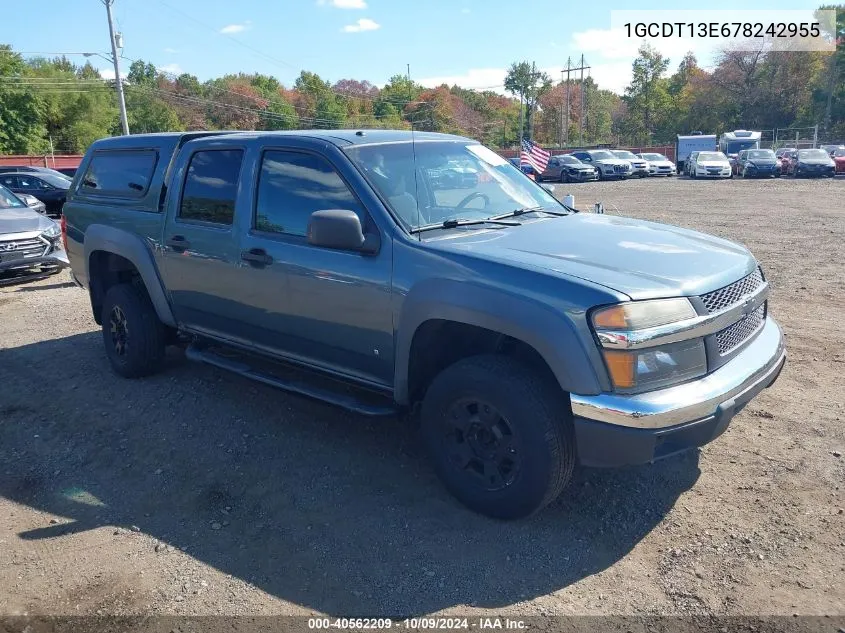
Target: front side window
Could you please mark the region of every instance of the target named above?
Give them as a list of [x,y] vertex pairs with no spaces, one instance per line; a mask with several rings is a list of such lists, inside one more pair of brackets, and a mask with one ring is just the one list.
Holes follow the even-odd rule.
[[205,150],[196,152],[191,158],[184,185],[179,212],[180,219],[207,222],[225,225],[233,224],[236,197],[243,155],[243,150]]
[[361,220],[362,226],[366,226],[366,214],[355,196],[331,164],[324,158],[313,154],[289,151],[271,150],[264,153],[259,178],[254,223],[254,228],[259,231],[300,236],[305,236],[310,218],[315,211],[341,209],[355,211]]

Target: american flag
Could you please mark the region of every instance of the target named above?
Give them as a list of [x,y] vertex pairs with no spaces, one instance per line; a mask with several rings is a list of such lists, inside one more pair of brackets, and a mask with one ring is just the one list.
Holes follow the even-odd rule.
[[523,139],[522,144],[522,149],[520,155],[520,163],[530,165],[536,172],[540,173],[545,170],[549,161],[551,154],[543,149],[537,144],[528,139]]

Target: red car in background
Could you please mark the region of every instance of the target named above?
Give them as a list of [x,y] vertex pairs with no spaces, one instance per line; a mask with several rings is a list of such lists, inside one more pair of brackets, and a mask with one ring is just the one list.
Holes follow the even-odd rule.
[[834,150],[832,157],[835,163],[835,174],[845,174],[845,148],[842,148]]
[[786,169],[788,165],[788,155],[790,152],[797,151],[796,148],[781,148],[776,150],[775,154],[777,159],[780,163],[781,170],[783,174],[786,174]]

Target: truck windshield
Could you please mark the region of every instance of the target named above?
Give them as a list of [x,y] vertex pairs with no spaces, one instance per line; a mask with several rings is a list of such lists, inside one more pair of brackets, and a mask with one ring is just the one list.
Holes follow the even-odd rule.
[[27,206],[10,191],[4,186],[0,185],[0,210],[12,208],[24,208]]
[[506,159],[480,144],[461,141],[425,141],[405,142],[352,146],[344,150],[391,209],[394,214],[408,230],[449,220],[481,220],[528,208],[550,208],[562,212],[561,206],[553,196],[530,179]]

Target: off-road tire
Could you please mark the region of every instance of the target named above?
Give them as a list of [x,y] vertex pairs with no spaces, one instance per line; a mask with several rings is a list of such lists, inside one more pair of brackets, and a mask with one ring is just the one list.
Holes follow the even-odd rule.
[[[571,417],[561,388],[522,363],[502,355],[481,355],[460,360],[437,375],[425,394],[421,411],[421,433],[438,475],[448,490],[460,501],[474,511],[498,519],[518,519],[535,513],[557,498],[571,478],[576,461],[576,453]],[[495,467],[503,482],[512,479],[497,489],[489,489],[487,469],[477,464],[460,466],[458,462],[480,442],[478,434],[454,432],[460,412],[464,414],[466,401],[485,403],[475,409],[470,405],[468,411],[477,411],[476,419],[493,418],[506,425],[511,440],[504,451],[517,464],[504,475],[500,469],[501,463]],[[488,433],[488,437],[502,438],[502,432]],[[467,417],[472,425],[472,414]]]
[[157,372],[163,366],[167,336],[167,328],[161,323],[143,286],[129,283],[113,285],[107,292],[102,306],[101,319],[104,346],[113,370],[119,375],[128,378],[143,377]]

